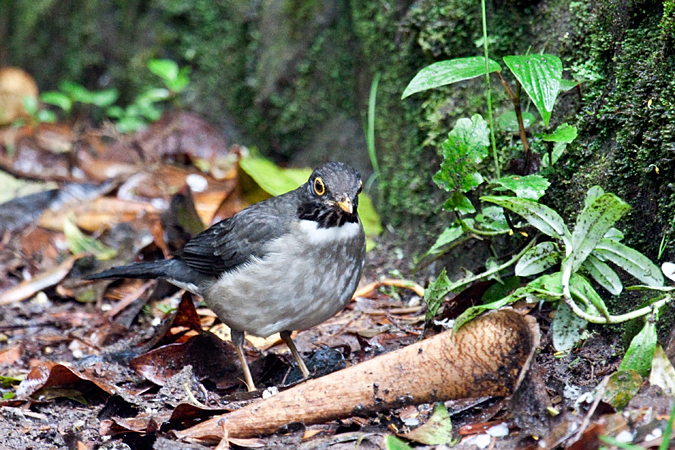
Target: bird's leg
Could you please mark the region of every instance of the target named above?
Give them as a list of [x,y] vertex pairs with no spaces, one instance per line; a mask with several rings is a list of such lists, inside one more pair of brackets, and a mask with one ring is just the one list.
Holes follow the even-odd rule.
[[243,351],[244,333],[243,331],[239,331],[232,329],[231,332],[231,336],[237,355],[240,360],[241,366],[244,373],[245,381],[248,391],[252,392],[257,390],[253,381],[249,367]]
[[310,374],[296,347],[291,338],[291,331],[281,331],[280,335],[282,339],[288,346],[302,373],[304,378],[308,378]]

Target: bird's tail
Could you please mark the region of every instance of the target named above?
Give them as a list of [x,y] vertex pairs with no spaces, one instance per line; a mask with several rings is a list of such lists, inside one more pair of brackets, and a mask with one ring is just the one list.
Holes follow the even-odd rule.
[[114,278],[150,279],[159,278],[164,278],[168,275],[168,270],[171,260],[160,260],[162,261],[134,263],[124,266],[116,266],[98,273],[88,275],[85,279],[92,280]]
[[118,278],[147,279],[163,278],[173,283],[182,285],[189,284],[198,285],[199,280],[199,276],[192,270],[181,259],[170,259],[151,262],[134,263],[124,266],[113,267],[107,270],[87,276],[86,279],[91,280]]

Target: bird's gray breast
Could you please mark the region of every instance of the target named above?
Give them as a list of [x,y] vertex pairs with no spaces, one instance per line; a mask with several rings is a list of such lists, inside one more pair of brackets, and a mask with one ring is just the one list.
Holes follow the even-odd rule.
[[301,220],[293,222],[289,232],[266,244],[265,257],[256,258],[230,272],[225,273],[205,291],[204,300],[223,322],[234,329],[265,337],[277,332],[287,330],[300,330],[310,328],[330,318],[342,309],[352,297],[361,276],[365,254],[365,238],[361,222],[347,223],[340,227],[318,228],[316,222]]

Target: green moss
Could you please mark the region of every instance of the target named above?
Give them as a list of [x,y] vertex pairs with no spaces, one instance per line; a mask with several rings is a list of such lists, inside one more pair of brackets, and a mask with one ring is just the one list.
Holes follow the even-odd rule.
[[[627,6],[605,1],[604,6],[585,18],[581,35],[579,60],[585,55],[587,67],[602,75],[602,79],[585,85],[586,107],[578,116],[580,139],[569,148],[569,156],[563,159],[550,200],[566,213],[578,208],[586,188],[598,183],[607,191],[614,192],[632,205],[633,209],[623,223],[628,232],[628,243],[655,259],[663,233],[670,231],[670,221],[675,211],[675,198],[671,180],[675,165],[671,155],[674,150],[675,112],[675,56],[666,44],[668,39],[660,28],[660,15],[644,13],[659,7],[659,2],[643,2],[632,9]],[[573,191],[577,200],[573,205],[568,201]]]
[[[441,1],[425,0],[416,3],[408,10],[385,9],[378,1],[353,2],[352,7],[355,33],[361,42],[363,57],[373,63],[370,70],[383,72],[378,97],[376,128],[378,155],[383,174],[379,179],[381,212],[393,225],[414,228],[416,243],[427,242],[435,237],[438,229],[445,226],[450,217],[440,209],[446,195],[430,179],[438,169],[441,160],[439,148],[458,118],[479,113],[485,115],[486,106],[484,80],[477,79],[418,94],[404,100],[399,97],[407,84],[422,67],[439,60],[481,54],[482,50],[474,44],[482,35],[480,23],[480,5],[474,1],[462,0]],[[529,11],[518,7],[508,1],[499,5],[499,10],[490,12],[490,17],[499,17],[490,31],[494,60],[527,42]],[[495,87],[495,104],[500,104],[505,98],[499,87]],[[520,34],[520,40],[515,43],[510,36]]]
[[663,15],[660,22],[660,27],[666,35],[668,35],[671,40],[675,34],[675,0],[663,0]]

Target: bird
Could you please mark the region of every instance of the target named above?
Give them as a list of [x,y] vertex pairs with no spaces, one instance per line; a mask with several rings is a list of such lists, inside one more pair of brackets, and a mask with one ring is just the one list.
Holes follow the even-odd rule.
[[358,198],[363,185],[359,171],[342,162],[328,162],[315,169],[305,183],[293,191],[256,203],[213,225],[190,240],[170,259],[119,266],[87,276],[89,280],[117,278],[148,279],[160,278],[200,296],[217,317],[231,329],[231,338],[241,364],[247,389],[255,392],[256,388],[243,352],[245,334],[266,337],[278,332],[290,350],[305,379],[310,373],[291,338],[291,331],[310,329],[340,312],[351,299],[360,280],[365,263],[366,242],[364,229],[358,213]]

